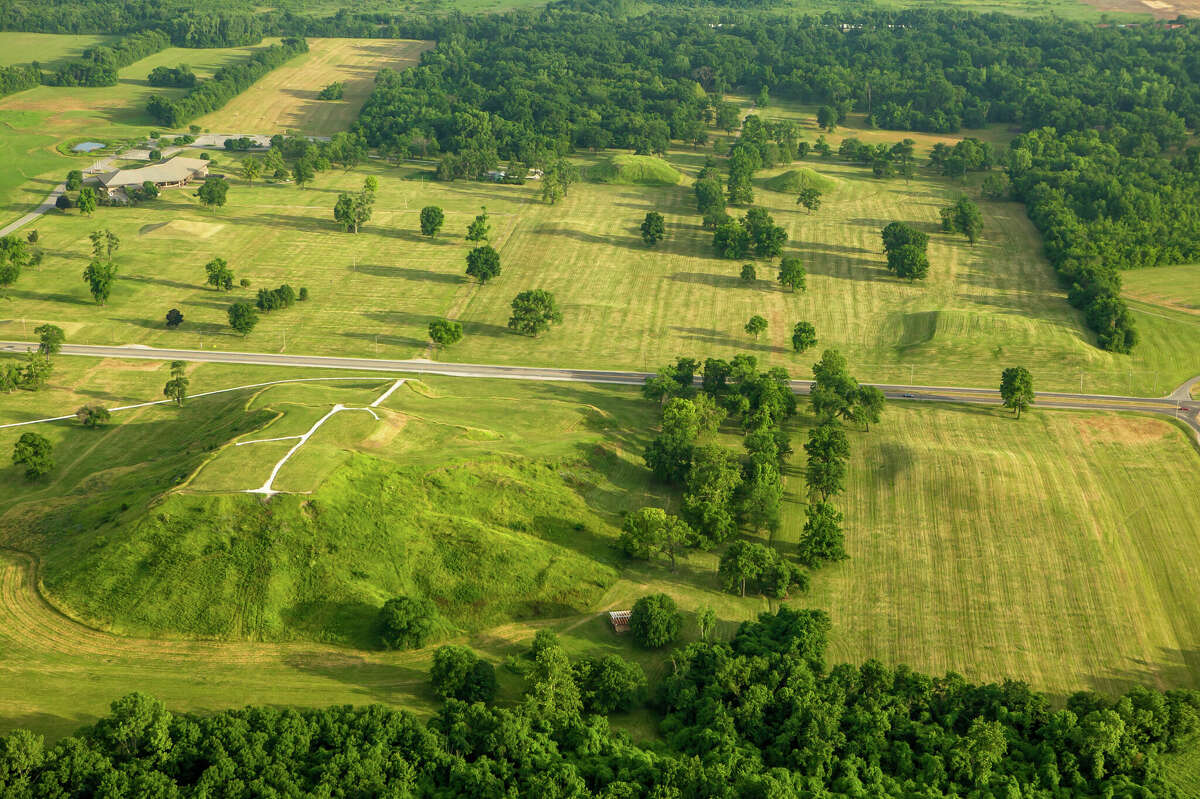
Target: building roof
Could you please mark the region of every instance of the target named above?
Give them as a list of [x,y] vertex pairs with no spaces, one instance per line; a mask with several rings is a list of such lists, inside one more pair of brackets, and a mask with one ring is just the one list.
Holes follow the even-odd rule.
[[116,188],[128,186],[139,186],[148,181],[157,184],[177,183],[207,172],[209,163],[202,159],[176,157],[167,161],[133,169],[121,169],[102,175],[99,179],[100,184],[106,188]]
[[610,611],[608,615],[615,632],[623,632],[628,631],[630,624],[631,610],[624,610],[620,611]]

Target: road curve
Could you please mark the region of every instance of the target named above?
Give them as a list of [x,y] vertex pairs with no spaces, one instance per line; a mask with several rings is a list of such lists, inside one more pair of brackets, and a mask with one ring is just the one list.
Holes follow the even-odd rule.
[[[439,362],[422,359],[405,360],[199,350],[151,348],[139,345],[122,346],[79,345],[65,344],[61,354],[79,356],[277,366],[434,374],[459,377],[526,380],[531,381],[601,383],[640,386],[652,373],[633,371],[575,369]],[[1036,396],[1036,405],[1042,408],[1144,412],[1170,416],[1188,425],[1200,444],[1200,401],[1187,400],[1178,390],[1168,397],[1156,398],[1050,392],[1039,392]],[[1001,401],[998,390],[986,388],[865,383],[879,387],[889,399],[999,405]],[[37,347],[37,343],[0,341],[0,352],[24,352]],[[811,388],[811,380],[793,380],[790,385],[796,393],[807,394]]]

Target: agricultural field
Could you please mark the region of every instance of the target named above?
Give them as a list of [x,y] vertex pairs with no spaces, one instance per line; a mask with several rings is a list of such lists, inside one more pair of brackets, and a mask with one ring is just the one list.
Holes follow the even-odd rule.
[[[726,356],[746,349],[803,377],[815,356],[792,354],[789,331],[800,319],[815,323],[821,347],[838,347],[861,379],[920,384],[993,386],[1002,368],[1020,362],[1033,371],[1039,389],[1162,395],[1195,373],[1200,351],[1189,317],[1138,307],[1142,342],[1131,358],[1097,350],[1041,255],[1038,235],[1017,203],[982,201],[985,235],[977,245],[938,232],[938,210],[969,187],[924,174],[911,182],[875,179],[862,167],[819,158],[763,172],[756,180],[756,201],[790,232],[787,253],[802,256],[808,270],[808,292],[793,294],[778,287],[772,264],[758,262],[758,281],[747,286],[738,277],[742,264],[716,258],[694,211],[690,179],[705,161],[703,151],[672,152],[670,164],[684,175],[678,186],[577,183],[562,203],[542,204],[536,180],[519,187],[475,182],[437,183],[423,167],[392,168],[377,162],[354,170],[323,172],[312,187],[234,181],[226,207],[204,210],[189,191],[168,191],[157,201],[129,209],[102,209],[92,218],[55,213],[37,223],[48,257],[12,288],[13,312],[0,325],[0,338],[21,338],[36,322],[54,321],[77,343],[118,343],[394,357],[428,355],[426,327],[442,315],[463,321],[466,339],[437,357],[459,361],[649,370],[680,354]],[[885,271],[879,230],[897,218],[930,231],[931,278],[913,286]],[[104,227],[121,237],[121,272],[108,305],[95,306],[78,276],[93,230]],[[231,302],[285,282],[310,289],[312,301],[268,315],[245,340],[228,330],[225,312]],[[553,291],[564,313],[564,324],[534,340],[506,329],[512,296],[529,287]],[[466,225],[486,205],[503,266],[501,277],[482,287],[465,277]],[[339,191],[356,191],[368,174],[380,180],[373,218],[358,235],[338,232],[331,213]],[[791,169],[812,169],[833,186],[819,212],[807,214],[790,194],[771,191],[772,179]],[[248,278],[252,287],[225,293],[203,288],[203,264],[215,256],[227,259],[237,278]],[[669,237],[655,249],[643,245],[637,226],[650,209],[665,214]],[[419,235],[418,211],[427,204],[445,208],[446,228],[433,240]],[[757,343],[742,330],[752,313],[767,317],[769,330]],[[166,331],[161,318],[173,306],[188,320],[178,331]],[[237,175],[237,163],[221,153],[213,171]],[[579,160],[585,172],[605,160],[604,155]]]
[[[272,71],[221,109],[199,119],[195,122],[206,130],[255,133],[291,132],[301,134],[328,136],[350,127],[374,85],[374,77],[383,68],[399,70],[415,64],[423,51],[433,47],[433,42],[379,39],[309,39],[309,52]],[[346,88],[343,100],[321,101],[317,96],[321,89],[335,82],[343,82]]]
[[[434,595],[443,612],[442,640],[464,641],[498,663],[522,652],[536,628],[552,626],[574,654],[617,651],[657,674],[666,664],[609,633],[600,613],[657,590],[672,594],[689,616],[705,604],[717,610],[723,636],[769,603],[719,592],[715,553],[689,552],[674,573],[664,564],[629,564],[610,547],[624,511],[647,504],[678,508],[678,498],[649,482],[640,458],[656,408],[628,388],[412,376],[368,414],[348,412],[318,431],[280,473],[280,488],[308,493],[278,496],[267,506],[239,490],[256,487],[283,453],[268,443],[233,447],[229,443],[298,434],[335,404],[370,406],[397,377],[202,364],[190,370],[193,392],[306,376],[341,378],[191,398],[186,404],[120,412],[99,432],[66,421],[38,427],[56,442],[57,470],[32,489],[11,469],[0,487],[0,534],[4,544],[40,557],[42,586],[56,606],[102,630],[84,630],[51,611],[31,590],[29,558],[11,553],[0,566],[0,669],[14,689],[0,704],[0,724],[60,734],[89,719],[128,686],[131,674],[175,709],[213,709],[255,701],[307,704],[380,701],[427,712],[432,705],[423,681],[429,652],[367,653],[369,617],[385,598],[404,589]],[[973,680],[1017,676],[1053,693],[1092,688],[1200,686],[1193,653],[1200,642],[1200,616],[1191,600],[1200,512],[1185,481],[1160,478],[1196,469],[1200,456],[1181,430],[1166,421],[1107,413],[1029,412],[1018,421],[998,409],[893,403],[871,433],[851,433],[852,471],[844,498],[849,560],[814,573],[811,589],[791,602],[826,609],[834,619],[830,662],[880,659],[938,673],[950,668]],[[156,398],[166,365],[62,357],[48,393],[0,395],[5,420],[69,412],[86,400],[110,404]],[[786,479],[785,521],[772,543],[789,554],[803,522],[802,478],[795,457]],[[501,668],[505,700],[516,699],[520,679]],[[9,449],[18,429],[0,430],[0,451]],[[792,432],[798,437],[812,421],[801,415]]]

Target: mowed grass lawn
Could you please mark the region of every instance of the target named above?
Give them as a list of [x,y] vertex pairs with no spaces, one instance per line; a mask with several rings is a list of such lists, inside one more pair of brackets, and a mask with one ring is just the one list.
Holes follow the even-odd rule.
[[[0,485],[0,524],[7,544],[41,556],[45,589],[72,612],[127,634],[203,634],[202,625],[234,620],[226,643],[145,640],[81,631],[36,603],[19,557],[1,571],[0,669],[13,689],[0,703],[2,723],[61,731],[100,712],[111,698],[135,687],[162,695],[173,707],[211,709],[254,701],[309,704],[380,701],[427,710],[423,680],[429,652],[390,656],[302,643],[246,643],[244,639],[362,641],[370,611],[397,589],[467,591],[443,596],[446,640],[465,641],[496,660],[522,651],[538,627],[553,626],[576,653],[614,651],[638,658],[653,675],[670,666],[657,655],[637,652],[607,631],[600,611],[630,606],[639,595],[664,590],[689,614],[711,604],[726,634],[770,603],[722,594],[715,578],[717,553],[688,552],[678,568],[625,562],[611,547],[623,510],[653,503],[678,508],[678,498],[650,483],[639,461],[654,411],[632,388],[415,377],[379,407],[381,418],[325,427],[311,439],[312,457],[284,475],[291,489],[316,493],[274,499],[266,516],[255,498],[216,493],[259,484],[281,451],[222,447],[230,441],[296,434],[336,402],[352,405],[373,401],[393,375],[191,399],[185,406],[115,414],[113,426],[98,432],[61,422],[38,428],[55,441],[59,469],[32,488],[10,467]],[[843,498],[850,560],[814,573],[811,590],[791,603],[827,609],[835,621],[830,661],[880,660],[980,679],[1018,678],[1060,695],[1083,687],[1115,692],[1133,683],[1198,687],[1200,619],[1195,593],[1200,510],[1189,487],[1200,458],[1181,430],[1164,421],[1131,415],[1031,411],[1018,421],[998,410],[894,403],[871,433],[852,432],[853,469]],[[117,401],[153,398],[166,377],[166,365],[63,358],[50,394],[0,396],[4,419],[69,411],[87,397]],[[203,365],[191,369],[193,392],[302,374],[295,370]],[[789,468],[784,524],[773,543],[789,555],[803,523],[801,456]],[[532,569],[568,604],[520,605],[505,597]],[[361,518],[332,537],[311,539],[315,516],[344,519],[352,495]],[[389,495],[411,498],[389,518],[389,539],[377,538],[370,519]],[[271,547],[258,554],[238,548],[260,536],[252,521],[270,526]],[[231,558],[242,581],[214,582],[214,565]],[[7,451],[20,429],[0,430],[0,451]],[[507,697],[515,697],[518,681],[505,671]],[[171,484],[181,493],[153,499]],[[797,447],[808,419],[795,425]]]
[[78,59],[87,48],[98,45],[110,45],[120,40],[120,36],[87,34],[51,34],[5,31],[0,33],[0,66],[29,65],[36,61],[46,70],[56,69],[67,62]]
[[[556,206],[543,205],[536,180],[524,186],[432,181],[430,172],[373,163],[357,170],[323,172],[312,187],[234,181],[227,206],[215,211],[201,208],[191,191],[167,191],[159,201],[128,209],[102,209],[92,218],[57,213],[38,223],[48,258],[14,287],[12,311],[0,326],[0,336],[23,336],[21,319],[59,323],[76,342],[125,343],[395,357],[427,354],[427,323],[443,315],[463,321],[466,338],[437,357],[462,361],[649,370],[679,355],[727,357],[745,350],[804,377],[816,354],[793,355],[789,331],[800,319],[814,322],[822,347],[842,349],[861,380],[994,386],[1003,367],[1021,363],[1033,371],[1039,389],[1080,389],[1101,392],[1163,393],[1200,370],[1200,339],[1181,321],[1148,316],[1142,326],[1144,342],[1131,358],[1098,351],[1040,253],[1041,242],[1019,203],[981,202],[987,230],[978,245],[938,232],[938,211],[963,189],[939,178],[875,180],[861,167],[820,159],[803,162],[836,183],[819,212],[810,215],[763,184],[779,169],[766,172],[757,180],[756,198],[791,235],[786,253],[802,256],[809,272],[807,292],[792,294],[775,283],[776,264],[758,261],[759,280],[748,286],[738,278],[742,263],[717,259],[694,211],[690,180],[704,155],[683,150],[671,159],[686,175],[680,186],[654,188],[580,183]],[[912,285],[887,273],[878,231],[894,219],[909,222],[930,233],[930,279]],[[267,316],[245,340],[230,333],[225,312],[230,303],[284,282],[309,288],[312,301]],[[93,304],[79,275],[87,257],[90,231],[104,226],[121,236],[120,275],[108,306]],[[564,323],[535,340],[506,329],[512,296],[530,287],[551,290],[563,311]],[[500,277],[482,288],[465,277],[466,226],[486,205],[504,268]],[[357,235],[339,232],[331,213],[339,191],[357,191],[367,174],[380,181],[373,220]],[[226,258],[237,277],[251,280],[251,289],[222,293],[203,288],[203,264],[214,257]],[[668,238],[654,249],[643,245],[637,225],[651,209],[667,217]],[[427,204],[445,208],[446,228],[434,240],[419,235],[418,212]],[[766,316],[770,329],[757,343],[742,328],[753,314]],[[161,320],[170,307],[179,307],[187,321],[179,331],[165,331]],[[236,173],[236,163],[220,154],[214,172]]]
[[[374,86],[375,77],[382,68],[400,70],[415,64],[423,51],[432,48],[433,42],[381,39],[308,39],[309,52],[272,71],[220,109],[195,121],[206,130],[231,132],[270,134],[284,132],[329,136],[349,128]],[[344,97],[340,101],[318,100],[319,91],[336,81],[344,83]]]

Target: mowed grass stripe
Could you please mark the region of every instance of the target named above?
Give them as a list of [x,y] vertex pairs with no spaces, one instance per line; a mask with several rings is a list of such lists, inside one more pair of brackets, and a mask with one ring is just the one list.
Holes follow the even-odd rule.
[[[20,321],[59,323],[76,342],[198,346],[302,353],[410,357],[427,353],[427,323],[449,315],[463,322],[466,338],[437,356],[458,361],[650,370],[680,355],[730,357],[742,351],[806,377],[816,354],[793,355],[789,330],[800,319],[816,324],[820,344],[843,350],[860,380],[994,386],[1002,369],[1017,362],[1031,369],[1041,390],[1081,390],[1096,392],[1159,394],[1200,370],[1200,337],[1187,337],[1182,315],[1144,316],[1143,341],[1132,358],[1096,350],[1040,255],[1037,235],[1017,203],[983,203],[988,235],[975,246],[937,232],[938,209],[962,189],[941,179],[875,181],[861,167],[811,159],[806,163],[837,182],[826,207],[809,216],[788,196],[760,189],[758,199],[792,235],[786,252],[801,254],[809,271],[808,292],[792,294],[776,285],[777,265],[758,261],[759,281],[748,287],[738,278],[742,263],[713,257],[710,232],[700,228],[689,186],[654,188],[580,183],[555,207],[540,203],[538,181],[523,186],[429,181],[429,171],[370,163],[357,170],[325,172],[311,188],[234,182],[228,205],[217,211],[201,210],[191,192],[166,192],[161,201],[129,209],[101,209],[94,219],[55,214],[38,223],[49,256],[12,289],[13,312],[0,326],[2,336],[21,337]],[[905,219],[930,232],[933,269],[929,280],[912,285],[886,274],[878,231],[892,219]],[[94,306],[77,274],[88,253],[88,234],[102,224],[122,237],[121,273],[108,306]],[[224,312],[231,302],[284,282],[309,288],[313,300],[267,316],[247,340],[230,333]],[[466,226],[482,206],[487,206],[503,267],[500,277],[479,289],[465,277]],[[563,324],[534,340],[507,330],[512,297],[532,287],[553,291],[564,314]],[[366,174],[380,179],[375,216],[359,235],[338,232],[331,212],[340,191],[358,191]],[[254,285],[225,294],[202,288],[203,263],[220,256]],[[668,238],[657,247],[644,246],[637,227],[647,211],[658,209],[667,217]],[[446,228],[433,240],[418,234],[419,210],[436,204],[446,211]],[[742,329],[753,313],[767,317],[770,329],[755,343]],[[186,321],[179,331],[165,331],[160,319],[171,306],[183,311]],[[682,151],[671,156],[689,177],[694,174],[698,154]],[[236,174],[236,160],[218,153],[215,171]]]
[[[1184,481],[1164,479],[1163,475],[1196,469],[1196,455],[1181,432],[1166,422],[1108,414],[1036,413],[1018,422],[989,411],[947,408],[936,413],[900,406],[890,409],[885,432],[854,437],[856,468],[845,500],[850,560],[820,573],[811,600],[831,610],[838,658],[877,657],[934,671],[953,669],[974,678],[1019,677],[1051,690],[1116,689],[1135,681],[1165,686],[1198,684],[1188,654],[1200,638],[1200,620],[1188,582],[1197,575],[1183,552],[1200,517]],[[795,538],[804,519],[789,516],[787,534]]]
[[[196,124],[215,131],[268,134],[286,131],[311,135],[329,136],[349,128],[373,87],[375,76],[382,67],[399,70],[415,64],[422,53],[433,46],[432,42],[410,40],[313,38],[308,40],[309,52],[272,71],[220,109],[197,120]],[[344,98],[336,101],[318,100],[320,90],[335,82],[343,82]]]

